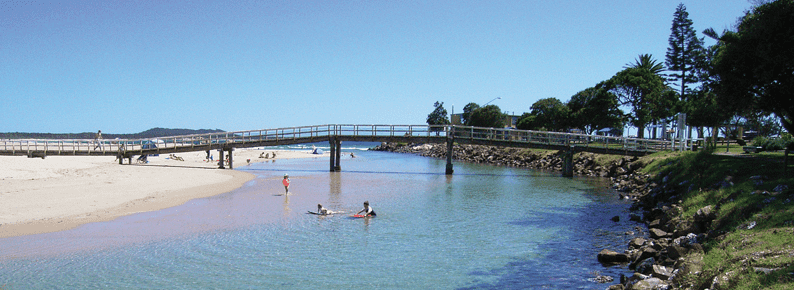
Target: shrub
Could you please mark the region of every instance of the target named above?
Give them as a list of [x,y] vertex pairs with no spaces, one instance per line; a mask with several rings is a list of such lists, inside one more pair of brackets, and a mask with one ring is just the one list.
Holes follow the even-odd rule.
[[762,136],[758,136],[754,138],[752,142],[752,146],[759,147],[763,147],[763,145],[767,142],[767,138]]
[[790,134],[786,133],[779,138],[768,138],[760,136],[753,139],[753,146],[759,147],[759,146],[763,148],[763,150],[768,151],[782,150],[786,148],[792,144],[794,144],[794,140],[792,138]]

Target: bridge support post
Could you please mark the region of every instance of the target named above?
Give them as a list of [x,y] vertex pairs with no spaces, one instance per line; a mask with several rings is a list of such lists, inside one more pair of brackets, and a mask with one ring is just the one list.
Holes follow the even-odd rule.
[[331,138],[329,139],[330,147],[330,159],[330,164],[329,166],[330,172],[334,172],[335,170],[335,163],[336,165],[335,159],[336,155],[335,153],[336,145],[335,138]]
[[571,146],[564,152],[563,157],[563,167],[562,169],[563,177],[573,177],[573,157],[574,151],[573,146]]
[[224,151],[222,148],[218,150],[219,154],[219,158],[218,163],[219,167],[217,168],[221,169],[225,169],[224,164]]
[[445,174],[449,175],[453,174],[454,171],[452,161],[453,154],[454,136],[454,127],[453,125],[448,133],[447,144],[447,151],[446,153],[447,161]]
[[335,154],[335,162],[334,171],[338,172],[341,171],[341,141],[338,139],[335,140],[336,144],[336,148],[335,152],[332,153]]

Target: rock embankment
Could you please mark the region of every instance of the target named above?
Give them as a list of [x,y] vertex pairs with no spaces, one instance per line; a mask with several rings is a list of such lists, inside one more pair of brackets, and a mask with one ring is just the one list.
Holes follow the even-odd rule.
[[[456,145],[452,148],[454,152],[453,159],[460,161],[505,166],[530,168],[547,171],[561,171],[563,164],[560,152],[529,151],[515,148],[503,148],[491,146],[473,145]],[[615,177],[618,187],[623,188],[625,192],[634,192],[636,188],[628,188],[637,184],[644,185],[643,181],[647,179],[647,175],[641,174],[636,171],[643,167],[636,163],[637,157],[624,156],[605,165],[595,161],[596,154],[588,153],[579,153],[574,156],[574,174],[581,176],[604,177]],[[423,156],[446,159],[446,145],[440,144],[406,144],[384,143],[372,150],[416,154]]]
[[[699,273],[703,267],[703,249],[701,244],[707,236],[703,232],[714,218],[713,208],[706,207],[700,210],[691,218],[681,219],[682,208],[679,204],[678,195],[681,186],[670,184],[666,177],[652,179],[650,175],[639,172],[647,163],[636,157],[624,156],[605,163],[596,161],[597,155],[590,153],[579,153],[574,156],[574,174],[580,176],[607,177],[611,179],[614,188],[620,192],[620,198],[626,198],[634,201],[633,209],[638,213],[630,215],[632,220],[643,222],[648,226],[648,236],[634,238],[627,244],[627,249],[620,253],[606,248],[595,256],[602,264],[627,264],[628,268],[636,272],[630,277],[620,277],[620,284],[611,285],[608,289],[670,289],[682,286],[678,278],[684,273]],[[476,163],[528,168],[547,171],[562,171],[562,152],[531,151],[513,148],[504,148],[476,145],[456,145],[453,149],[455,160]],[[424,156],[439,158],[446,158],[446,146],[442,144],[404,144],[384,143],[372,150],[418,154]],[[599,277],[598,281],[612,281],[612,277]]]

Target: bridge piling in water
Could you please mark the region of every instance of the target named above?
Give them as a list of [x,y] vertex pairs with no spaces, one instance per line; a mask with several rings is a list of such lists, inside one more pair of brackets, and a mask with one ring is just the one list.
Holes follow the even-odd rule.
[[330,161],[330,172],[337,172],[342,171],[342,168],[340,160],[342,159],[342,141],[337,137],[331,137],[328,141],[331,145],[331,152],[328,152],[329,157]]
[[335,145],[336,149],[332,154],[334,154],[336,162],[334,167],[334,171],[338,172],[341,171],[341,142],[338,137],[333,139],[335,139],[336,147]]
[[454,171],[452,161],[453,156],[454,138],[454,127],[452,127],[451,130],[451,134],[448,134],[447,143],[447,152],[446,156],[447,161],[445,175],[449,175],[453,174]]
[[575,147],[571,146],[563,153],[563,160],[562,173],[563,177],[573,177],[573,162],[574,148]]
[[330,146],[329,150],[330,150],[329,162],[330,162],[329,166],[329,170],[330,172],[334,172],[335,166],[335,154],[332,152],[335,152],[335,143],[333,138],[329,138],[329,142]]
[[330,162],[330,172],[337,172],[341,171],[341,166],[340,162],[341,156],[341,142],[338,137],[329,138],[330,148],[329,156]]

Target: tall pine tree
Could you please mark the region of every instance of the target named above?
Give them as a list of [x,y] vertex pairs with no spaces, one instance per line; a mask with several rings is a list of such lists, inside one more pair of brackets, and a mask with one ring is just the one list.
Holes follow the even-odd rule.
[[690,18],[686,8],[682,2],[675,11],[671,29],[671,34],[668,40],[670,46],[667,51],[666,56],[666,65],[668,70],[672,72],[668,76],[668,81],[680,83],[680,96],[682,100],[690,100],[691,88],[687,89],[687,84],[699,83],[699,73],[700,75],[705,60],[704,55],[703,38],[696,38],[696,32],[692,26],[693,22]]

